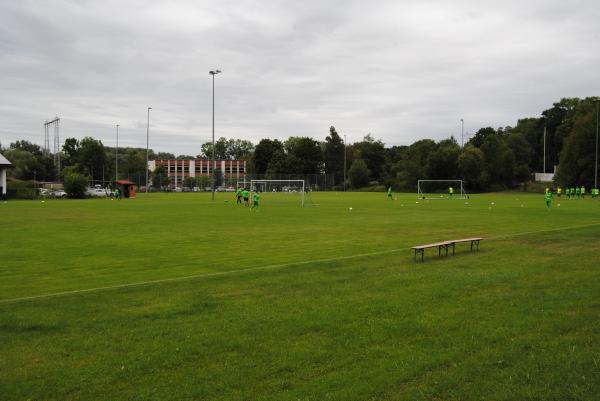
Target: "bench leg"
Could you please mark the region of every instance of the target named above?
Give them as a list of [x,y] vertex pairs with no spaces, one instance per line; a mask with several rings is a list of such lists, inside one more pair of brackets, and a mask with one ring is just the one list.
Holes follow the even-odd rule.
[[478,239],[477,244],[477,251],[479,251],[479,242],[480,242]]
[[449,245],[445,245],[446,257],[448,256],[448,251]]
[[455,244],[454,243],[452,244],[453,250],[453,257],[455,254]]

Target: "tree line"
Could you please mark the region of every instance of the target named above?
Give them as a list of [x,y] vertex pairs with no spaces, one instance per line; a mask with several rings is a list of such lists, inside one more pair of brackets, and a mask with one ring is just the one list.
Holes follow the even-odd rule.
[[[520,119],[515,126],[481,128],[461,147],[453,137],[438,141],[423,139],[406,146],[386,146],[383,141],[368,134],[360,141],[347,145],[332,125],[324,141],[308,137],[294,136],[282,141],[277,139],[262,139],[255,145],[248,140],[219,138],[213,149],[212,142],[203,143],[199,155],[177,155],[170,153],[149,151],[149,159],[192,159],[197,158],[238,159],[247,160],[249,174],[262,176],[324,174],[332,175],[335,188],[393,187],[397,190],[415,191],[417,179],[463,179],[468,187],[477,190],[499,190],[509,188],[530,180],[533,172],[542,172],[545,157],[546,170],[551,173],[557,165],[556,183],[560,185],[583,185],[589,188],[593,186],[598,97],[582,98],[563,98],[541,113],[541,117]],[[6,149],[0,149],[16,166],[11,175],[24,180],[32,180],[35,172],[38,180],[52,181],[68,174],[80,174],[93,181],[111,181],[115,176],[115,158],[119,157],[119,178],[143,177],[146,173],[146,150],[139,148],[119,148],[118,156],[113,148],[104,146],[101,141],[88,137],[79,140],[72,138],[66,139],[61,152],[63,163],[60,173],[54,170],[53,155],[44,153],[40,147],[27,141],[15,141]],[[152,181],[158,186],[169,185],[165,171]],[[344,174],[344,157],[346,157],[346,174]]]

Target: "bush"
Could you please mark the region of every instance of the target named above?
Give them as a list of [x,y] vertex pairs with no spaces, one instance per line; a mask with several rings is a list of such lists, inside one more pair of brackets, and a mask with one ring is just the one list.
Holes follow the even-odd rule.
[[84,198],[86,194],[88,182],[88,178],[82,174],[76,173],[69,173],[64,175],[64,188],[69,198]]

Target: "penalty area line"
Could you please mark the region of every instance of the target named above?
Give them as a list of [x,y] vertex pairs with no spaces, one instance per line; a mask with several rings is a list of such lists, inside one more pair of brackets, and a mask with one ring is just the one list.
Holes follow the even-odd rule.
[[[196,279],[223,276],[263,270],[271,270],[316,263],[324,263],[343,260],[356,259],[360,258],[387,254],[410,250],[410,247],[394,249],[328,258],[300,261],[278,264],[250,267],[248,268],[206,273],[161,279],[114,285],[75,290],[64,291],[53,293],[6,299],[0,299],[0,305],[33,300],[37,300],[69,295],[98,292],[103,291],[158,284]],[[559,231],[563,231],[600,225],[600,221],[595,223],[549,229],[506,234],[485,238],[488,240],[496,240],[526,235]]]

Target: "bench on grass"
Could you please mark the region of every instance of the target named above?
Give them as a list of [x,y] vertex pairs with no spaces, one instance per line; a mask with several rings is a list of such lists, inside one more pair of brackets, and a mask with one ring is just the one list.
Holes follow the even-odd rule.
[[455,253],[455,245],[458,243],[470,242],[470,250],[473,251],[474,244],[476,246],[476,250],[479,251],[479,242],[484,239],[480,237],[476,237],[472,238],[460,239],[455,240],[445,241],[436,243],[421,245],[411,247],[414,251],[414,256],[415,262],[417,259],[417,255],[420,254],[423,262],[424,258],[425,249],[438,247],[438,256],[441,256],[442,249],[445,249],[445,256],[448,256],[448,250],[451,246],[453,256]]

